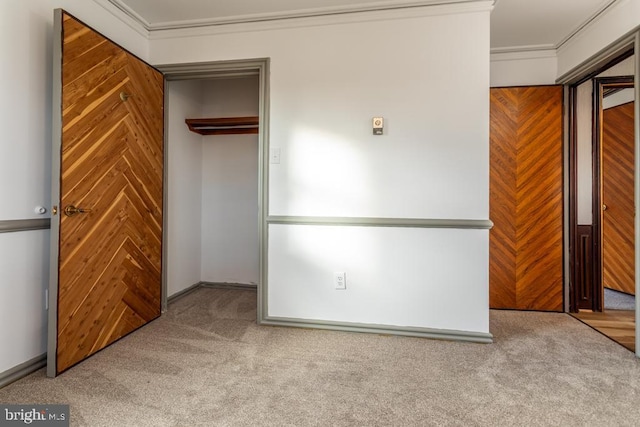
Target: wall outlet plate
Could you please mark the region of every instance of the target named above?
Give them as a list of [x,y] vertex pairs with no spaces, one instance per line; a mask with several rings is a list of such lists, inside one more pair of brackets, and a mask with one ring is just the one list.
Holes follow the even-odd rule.
[[346,290],[346,273],[344,272],[335,272],[334,275],[334,279],[335,289],[338,290]]

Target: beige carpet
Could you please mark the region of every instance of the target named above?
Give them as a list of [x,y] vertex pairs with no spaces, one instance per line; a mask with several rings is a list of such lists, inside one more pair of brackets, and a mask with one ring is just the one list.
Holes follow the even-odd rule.
[[252,291],[201,289],[172,304],[166,315],[55,379],[46,379],[43,370],[0,390],[0,403],[70,403],[72,425],[97,426],[396,426],[448,425],[525,426],[640,425],[640,363],[632,353],[567,315],[526,312],[492,311],[491,328],[496,343],[485,345],[377,335],[255,326],[256,295]]

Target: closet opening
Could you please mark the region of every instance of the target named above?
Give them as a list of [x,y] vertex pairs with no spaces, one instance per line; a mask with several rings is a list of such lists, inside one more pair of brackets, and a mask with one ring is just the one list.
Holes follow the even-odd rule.
[[266,195],[264,155],[266,144],[266,108],[268,60],[260,60],[202,64],[171,65],[158,67],[165,75],[165,236],[163,254],[164,283],[163,288],[163,312],[168,303],[201,287],[253,290],[257,291],[257,320],[261,319],[262,297],[265,215],[263,208]]

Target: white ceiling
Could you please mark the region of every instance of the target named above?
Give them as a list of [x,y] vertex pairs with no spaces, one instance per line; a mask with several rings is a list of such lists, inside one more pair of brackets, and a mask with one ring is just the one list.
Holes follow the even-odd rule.
[[[479,1],[477,0],[178,0],[108,0],[129,14],[150,30],[169,28],[176,28],[200,25],[258,21],[276,19],[395,8],[421,6],[433,4]],[[523,50],[558,47],[579,29],[617,0],[497,0],[491,18],[491,47],[496,50]]]
[[491,48],[503,49],[516,47],[525,48],[557,48],[579,29],[594,18],[616,0],[497,0],[491,18]]

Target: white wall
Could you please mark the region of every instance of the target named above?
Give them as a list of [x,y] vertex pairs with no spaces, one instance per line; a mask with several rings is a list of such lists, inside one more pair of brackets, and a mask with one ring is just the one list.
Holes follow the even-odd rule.
[[[201,281],[251,284],[257,284],[259,280],[258,152],[258,135],[216,135],[202,137],[202,188]],[[203,102],[202,117],[230,117],[257,116],[259,104],[259,84],[257,76],[250,78],[218,79],[203,82]]]
[[592,208],[593,179],[592,170],[593,166],[592,151],[592,140],[593,84],[590,80],[581,84],[577,90],[577,104],[576,111],[577,121],[576,125],[577,147],[577,223],[580,225],[589,225],[593,223]]
[[[480,284],[488,282],[488,247],[485,243],[485,230],[404,229],[331,226],[296,226],[272,225],[269,231],[270,256],[269,265],[269,312],[270,316],[389,325],[470,331],[487,332],[489,327],[487,314],[488,298],[486,287]],[[346,272],[346,290],[335,290],[333,272]],[[438,250],[434,251],[430,242],[439,242]]]
[[[146,58],[148,43],[145,37],[117,19],[105,9],[93,1],[79,0],[1,0],[0,5],[0,54],[4,60],[0,72],[0,128],[3,132],[0,147],[0,220],[30,219],[37,217],[33,209],[39,205],[50,207],[52,51],[53,9],[61,7],[113,39],[141,57]],[[44,309],[44,290],[48,285],[48,231],[0,234],[0,270],[3,279],[0,283],[0,342],[2,346],[0,353],[0,373],[46,352],[46,313]]]
[[47,313],[45,309],[45,290],[48,286],[48,266],[49,246],[49,230],[0,234],[0,270],[2,277],[0,284],[0,340],[2,348],[0,352],[0,373],[40,355],[46,351],[46,339]]
[[202,117],[202,83],[197,81],[170,81],[168,85],[166,112],[168,119],[167,142],[166,153],[168,162],[166,174],[167,196],[167,253],[167,294],[170,296],[195,284],[200,282],[201,258],[200,240],[202,230],[201,226],[202,154],[202,139],[200,135],[189,131],[184,119]]
[[570,71],[625,35],[640,26],[640,0],[618,0],[606,12],[587,26],[558,49],[558,77]]
[[[310,26],[303,28],[289,21],[290,28],[264,29],[264,24],[162,32],[151,39],[150,52],[152,63],[181,63],[265,57],[271,58],[270,91],[270,145],[281,149],[281,164],[270,166],[269,215],[346,216],[428,218],[488,219],[489,175],[489,3],[478,5],[435,6],[408,11],[354,14],[347,17],[305,20]],[[466,232],[465,244],[476,251],[444,249],[454,247],[462,232],[458,230],[357,229],[340,229],[335,232],[337,247],[369,248],[362,260],[347,257],[316,261],[315,241],[308,238],[307,226],[270,226],[269,259],[269,315],[361,322],[400,322],[422,327],[488,332],[488,230]],[[394,286],[403,301],[425,302],[425,307],[439,307],[439,318],[399,305],[391,307],[391,314],[377,318],[348,309],[356,302],[374,307],[382,305],[389,294],[376,291],[391,285],[385,278],[395,273],[402,275]],[[356,288],[343,291],[322,292],[332,285],[332,271],[346,271],[347,277],[380,260],[387,260],[368,281],[354,300]],[[291,292],[295,287],[312,287],[309,294],[320,299],[303,304],[327,308],[300,313]],[[384,136],[372,136],[371,117],[379,115],[387,119]],[[328,308],[336,297],[345,301],[340,311]],[[453,265],[466,272],[446,281]],[[291,240],[302,242],[295,254],[289,250]],[[460,303],[469,309],[461,313]]]
[[635,90],[632,88],[628,88],[612,94],[606,97],[603,101],[602,107],[604,110],[616,107],[625,104],[635,101]]
[[490,83],[492,87],[530,86],[533,85],[551,85],[555,84],[557,73],[557,56],[555,50],[546,50],[542,51],[497,53],[491,53]]

